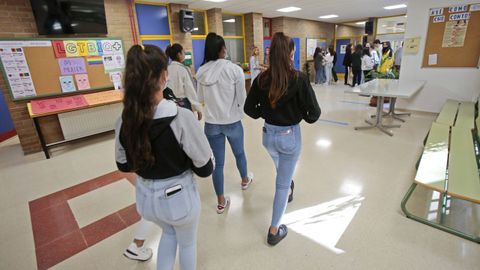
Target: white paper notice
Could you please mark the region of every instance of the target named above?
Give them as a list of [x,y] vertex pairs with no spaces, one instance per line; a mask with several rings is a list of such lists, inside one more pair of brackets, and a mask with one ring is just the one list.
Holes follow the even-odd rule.
[[428,60],[428,65],[437,65],[437,54],[430,54]]
[[122,81],[122,72],[111,72],[110,74],[110,78],[114,85],[114,89],[119,90],[123,88]]
[[125,67],[125,60],[123,54],[118,54],[114,55],[104,55],[102,56],[104,67],[106,73],[110,72],[123,70]]
[[470,12],[475,11],[479,11],[480,9],[480,4],[472,4],[470,7]]
[[22,47],[0,47],[0,57],[4,68],[7,75],[7,79],[9,83],[12,94],[15,99],[18,98],[31,96],[35,96],[36,93],[24,52]]

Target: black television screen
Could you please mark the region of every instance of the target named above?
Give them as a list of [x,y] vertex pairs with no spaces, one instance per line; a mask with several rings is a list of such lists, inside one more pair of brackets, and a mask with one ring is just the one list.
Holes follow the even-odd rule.
[[38,31],[40,35],[76,34],[107,34],[107,29],[104,2],[103,0],[30,0],[36,21]]

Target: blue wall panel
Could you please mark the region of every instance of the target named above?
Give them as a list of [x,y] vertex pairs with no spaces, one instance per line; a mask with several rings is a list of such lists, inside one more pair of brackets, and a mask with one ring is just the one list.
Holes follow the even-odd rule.
[[135,5],[137,15],[138,25],[140,35],[170,35],[170,31],[168,19],[168,11],[166,6],[139,4]]
[[142,43],[144,45],[153,45],[157,46],[163,50],[165,52],[166,49],[169,44],[170,46],[170,40],[143,40]]
[[192,39],[193,55],[194,60],[194,64],[195,72],[196,72],[202,63],[204,59],[204,54],[205,40],[203,39]]
[[300,65],[300,39],[298,38],[292,38],[295,44],[294,61],[294,68],[297,70],[301,70]]
[[271,44],[271,40],[269,39],[264,39],[264,63],[266,63],[266,54],[265,52],[266,48],[269,48]]
[[15,129],[8,109],[6,103],[4,99],[4,95],[3,95],[0,90],[0,136],[3,133],[9,132]]
[[343,62],[345,54],[344,52],[342,55],[341,50],[341,46],[343,45],[345,46],[351,43],[350,39],[337,39],[336,42],[335,46],[336,46],[337,61],[335,67],[336,72],[339,73],[345,73],[345,67],[343,66]]

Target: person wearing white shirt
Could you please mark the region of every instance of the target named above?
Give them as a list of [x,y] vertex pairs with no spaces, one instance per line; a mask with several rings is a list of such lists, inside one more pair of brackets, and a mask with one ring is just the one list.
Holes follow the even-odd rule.
[[212,149],[215,159],[215,168],[212,176],[215,192],[217,196],[217,206],[216,210],[218,214],[222,214],[226,209],[230,202],[229,196],[224,196],[224,181],[225,139],[227,139],[232,149],[241,179],[241,186],[242,190],[246,190],[253,181],[253,176],[248,176],[246,155],[244,149],[244,133],[243,126],[241,121],[244,115],[243,109],[246,98],[245,79],[243,69],[230,61],[225,59],[227,52],[225,42],[223,38],[215,33],[208,33],[205,43],[204,61],[196,73],[199,101],[204,104],[205,126],[204,131]]
[[368,44],[367,42],[366,47],[368,47],[370,51],[371,58],[374,64],[374,70],[380,63],[380,57],[377,50],[376,49],[371,47],[369,43]]
[[333,79],[332,74],[333,63],[334,57],[329,51],[324,58],[325,66],[326,84],[327,85],[332,84]]
[[195,90],[194,81],[190,69],[182,63],[185,58],[183,47],[180,44],[176,43],[172,45],[169,45],[166,49],[166,53],[172,61],[168,67],[168,73],[169,75],[167,85],[173,92],[176,97],[182,99],[186,98],[191,105],[191,109],[197,112],[198,120],[202,120],[202,105],[199,103],[196,88]]
[[363,77],[363,81],[365,81],[366,82],[370,80],[370,78],[369,74],[374,67],[374,62],[370,54],[370,49],[367,47],[363,49],[362,64]]
[[258,58],[259,52],[258,46],[257,48],[256,45],[253,49],[252,54],[250,58],[250,65],[251,81],[252,85],[253,83],[253,82],[258,75],[259,74],[260,74],[261,69]]

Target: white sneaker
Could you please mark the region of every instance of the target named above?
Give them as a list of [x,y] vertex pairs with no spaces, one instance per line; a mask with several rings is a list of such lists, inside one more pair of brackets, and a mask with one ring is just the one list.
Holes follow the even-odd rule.
[[153,253],[151,248],[143,247],[145,246],[139,247],[134,243],[131,243],[124,253],[123,253],[125,257],[129,258],[129,259],[141,261],[146,261],[150,259],[152,257]]
[[253,181],[254,176],[253,173],[250,172],[247,177],[249,181],[248,182],[244,184],[242,180],[241,185],[242,190],[244,190],[248,189],[250,185]]
[[217,204],[217,210],[216,208],[217,214],[221,214],[227,209],[230,204],[230,197],[226,196],[228,197],[225,197],[225,201],[223,205],[219,204]]

